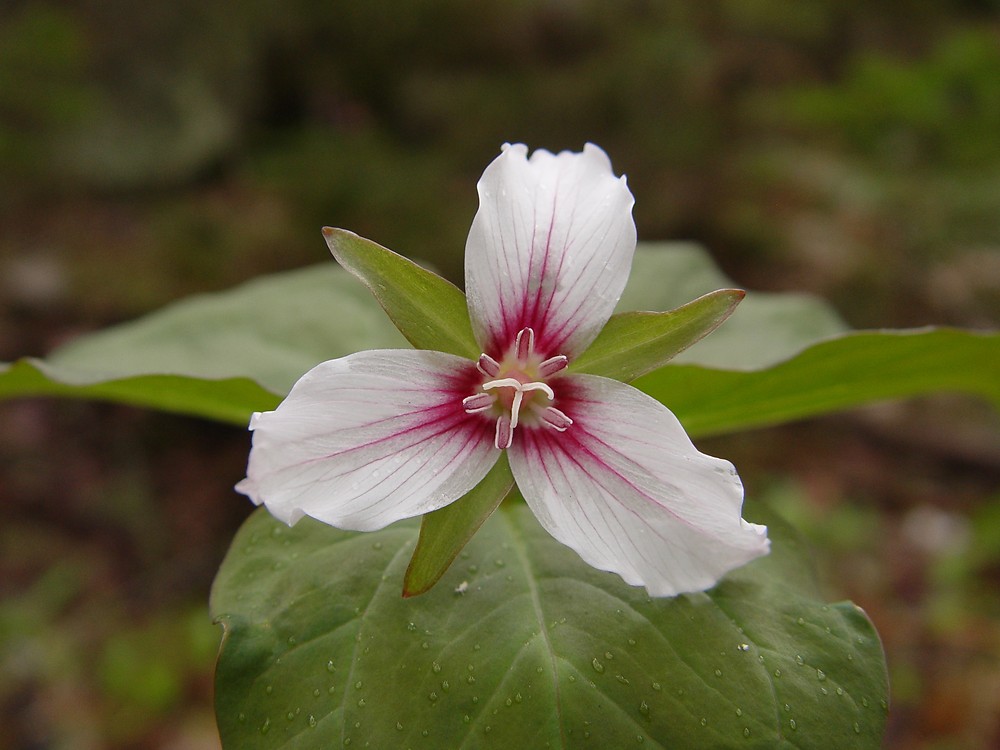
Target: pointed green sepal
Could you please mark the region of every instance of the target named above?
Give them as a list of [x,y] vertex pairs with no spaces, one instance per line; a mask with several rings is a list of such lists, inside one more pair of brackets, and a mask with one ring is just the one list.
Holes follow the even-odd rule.
[[712,292],[669,312],[631,312],[614,315],[591,345],[570,367],[573,372],[595,374],[625,382],[629,382],[664,365],[675,356],[714,330],[728,318],[745,295],[744,290],[724,289]]
[[441,351],[476,360],[480,353],[472,331],[465,295],[453,284],[402,256],[346,230],[326,227],[323,233],[330,250],[339,263],[367,286],[397,328],[415,348]]
[[496,464],[482,481],[470,492],[458,501],[423,516],[417,544],[404,577],[403,596],[410,597],[426,592],[441,578],[461,550],[498,506],[513,486],[514,481],[505,451]]

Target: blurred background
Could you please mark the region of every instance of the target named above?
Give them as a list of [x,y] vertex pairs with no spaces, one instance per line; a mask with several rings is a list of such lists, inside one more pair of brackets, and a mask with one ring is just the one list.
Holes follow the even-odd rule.
[[[475,180],[505,140],[558,150],[596,141],[630,179],[640,240],[683,239],[701,241],[739,285],[761,290],[807,290],[826,297],[854,327],[996,326],[1000,318],[1000,2],[996,0],[620,0],[365,0],[178,0],[173,2],[6,0],[0,5],[0,360],[43,354],[76,335],[142,314],[186,294],[223,289],[262,273],[330,261],[318,229],[325,224],[346,227],[402,253],[428,260],[459,282],[465,236],[476,207]],[[243,475],[249,438],[243,430],[105,404],[33,399],[0,403],[0,748],[156,748],[183,750],[219,748],[212,713],[212,671],[220,632],[208,620],[207,597],[213,575],[250,504],[230,488]],[[788,516],[813,543],[829,599],[852,598],[869,612],[885,641],[893,687],[887,748],[994,748],[1000,736],[1000,418],[973,400],[942,395],[699,444],[738,464],[752,503],[766,501]]]

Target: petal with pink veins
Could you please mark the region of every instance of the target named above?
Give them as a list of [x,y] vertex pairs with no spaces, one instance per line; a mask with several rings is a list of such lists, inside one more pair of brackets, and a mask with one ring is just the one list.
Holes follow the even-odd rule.
[[660,403],[628,385],[598,376],[579,375],[562,378],[558,388],[560,409],[574,421],[563,433],[541,427],[520,430],[509,450],[511,467],[520,491],[543,526],[557,539],[575,550],[592,566],[617,573],[630,585],[643,585],[653,597],[708,589],[729,571],[769,552],[766,528],[741,519],[743,487],[731,463],[698,452],[674,415]]
[[459,499],[479,483],[500,456],[494,445],[494,420],[464,411],[461,400],[472,392],[472,384],[481,377],[473,362],[435,351],[379,350],[362,352],[320,364],[303,376],[276,410],[255,415],[250,426],[254,433],[246,478],[236,488],[289,525],[306,515],[340,528],[369,532],[398,520],[432,511]]
[[506,145],[501,154],[488,166],[478,184],[480,206],[472,225],[466,247],[466,288],[474,332],[483,351],[500,357],[523,328],[535,330],[535,350],[547,357],[578,354],[593,340],[609,318],[625,287],[637,239],[631,211],[634,200],[623,177],[615,177],[605,151],[588,143],[582,153],[535,151],[528,159],[525,145]]

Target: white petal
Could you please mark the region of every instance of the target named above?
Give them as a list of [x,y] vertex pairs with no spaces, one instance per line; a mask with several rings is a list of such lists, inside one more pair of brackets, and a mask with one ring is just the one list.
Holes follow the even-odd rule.
[[615,178],[607,155],[598,147],[588,143],[582,153],[535,151],[528,160],[526,145],[506,145],[502,153],[488,166],[478,184],[480,206],[472,225],[466,246],[466,288],[475,335],[484,352],[501,357],[522,328],[532,327],[536,335],[536,349],[545,357],[578,354],[591,342],[609,318],[626,284],[637,238],[630,210],[634,201],[623,177]]
[[250,426],[254,433],[247,475],[235,488],[290,525],[305,514],[340,528],[366,531],[380,528],[397,520],[435,510],[461,497],[478,484],[498,458],[492,420],[465,412],[461,400],[472,393],[472,383],[481,377],[473,362],[438,352],[402,350],[365,351],[319,365],[302,377],[275,411],[255,415]]
[[658,402],[630,386],[597,376],[568,376],[554,384],[559,406],[574,422],[562,433],[543,427],[520,428],[509,451],[511,467],[522,494],[544,527],[557,539],[575,550],[592,566],[617,573],[631,585],[644,585],[653,597],[709,589],[727,572],[769,552],[766,528],[741,519],[743,487],[731,463],[698,452],[673,414]]

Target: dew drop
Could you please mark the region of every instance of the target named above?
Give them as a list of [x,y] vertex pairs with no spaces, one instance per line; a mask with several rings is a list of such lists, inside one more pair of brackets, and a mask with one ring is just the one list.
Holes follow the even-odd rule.
[[429,642],[425,641],[421,643],[421,649],[425,650],[429,649]]
[[870,707],[869,706],[869,701],[866,696],[865,698],[863,695],[862,700],[862,705],[866,708]]
[[355,690],[356,689],[361,689],[363,684],[364,683],[360,680],[359,680],[354,683]]
[[265,718],[265,719],[261,726],[259,730],[262,735],[264,735],[268,733],[270,729],[270,718]]
[[273,692],[273,686],[268,684],[265,688],[265,693],[270,696]]
[[328,693],[330,694],[334,694],[336,690],[336,686],[335,685],[331,685],[328,689]]
[[316,687],[313,691],[313,696],[315,697],[319,697],[321,693],[320,689]]
[[842,696],[844,695],[844,691],[842,687],[837,687],[836,692],[838,696]]
[[495,566],[499,568],[503,568],[505,565],[505,561],[501,558],[496,558],[494,561]]
[[402,731],[404,727],[403,727],[402,723],[397,721],[395,725],[396,730],[398,731]]
[[629,685],[630,681],[622,674],[616,674],[616,680],[620,683],[624,685]]
[[824,671],[820,669],[817,669],[817,679],[821,681],[825,681],[827,677]]
[[750,648],[749,644],[745,643],[742,643],[738,644],[737,649],[743,652],[747,652]]
[[595,656],[591,663],[594,670],[599,673],[603,673],[605,670],[603,663],[599,661]]
[[469,684],[474,684],[476,680],[475,676],[471,674],[467,676],[466,681]]
[[343,744],[345,747],[350,745],[352,741],[353,740],[349,737],[344,739]]
[[743,736],[748,739],[751,735],[751,731],[748,727],[744,727],[743,732]]
[[805,622],[804,618],[800,617],[797,620],[797,624],[801,626],[805,626]]
[[243,724],[246,720],[246,716],[244,712],[240,712],[238,716],[238,721]]
[[804,659],[801,654],[797,654],[795,657],[795,661],[797,665],[804,665]]
[[644,737],[641,735],[637,735],[636,738],[637,743],[642,744],[644,741]]
[[472,672],[475,670],[475,665],[471,663],[470,662],[467,666],[467,671]]
[[407,630],[411,632],[415,632],[417,629],[416,623],[410,622],[407,625]]
[[437,692],[433,691],[429,693],[428,697],[429,699],[432,703],[437,701],[439,696],[438,696]]
[[536,673],[540,675],[543,674],[544,670],[541,666],[540,666],[535,669]]
[[435,674],[440,673],[442,668],[440,664],[436,662],[432,662],[432,670]]
[[479,697],[477,696],[473,696],[472,699],[471,698],[473,704],[478,704],[479,701]]
[[662,690],[662,687],[660,683],[654,680],[651,684],[652,689],[656,691],[658,691]]
[[514,697],[515,702],[518,703],[522,703],[523,699],[523,698],[520,692],[517,692]]
[[853,725],[853,729],[856,734],[860,734],[861,730],[860,726],[858,722],[854,722]]
[[295,717],[295,712],[291,711],[288,711],[286,715],[286,719],[289,721],[293,721]]
[[614,657],[613,653],[607,650],[604,654],[605,658],[611,661]]
[[360,698],[357,703],[358,707],[363,707],[366,705],[366,701],[364,698]]
[[644,700],[640,702],[638,709],[640,714],[648,718],[650,713],[650,709],[648,703]]
[[791,708],[791,706],[787,703],[786,702],[783,706],[785,712],[790,712]]
[[471,717],[467,714],[466,713],[463,717],[463,723],[467,724],[471,722]]
[[473,650],[475,651],[479,651],[481,649],[481,645],[477,643],[473,646]]
[[797,724],[795,719],[790,719],[789,721],[789,725],[790,729],[795,730],[797,729]]
[[780,669],[775,669],[773,674],[775,678],[779,678],[783,675]]
[[880,703],[881,706],[884,711],[888,711],[888,704],[886,700],[881,698]]
[[487,734],[488,734],[492,731],[492,727],[490,725],[486,725],[484,728],[484,732]]
[[308,725],[310,728],[314,728],[317,726],[318,722],[314,715],[310,714],[307,720]]
[[287,640],[288,645],[293,646],[297,643],[297,640],[295,636],[289,636]]
[[425,729],[421,731],[421,735],[422,737],[426,737],[429,736],[429,730]]
[[723,675],[721,669],[715,669],[714,673],[716,677],[721,678]]
[[702,717],[700,721],[700,725],[705,728],[708,724],[707,718]]
[[450,689],[450,683],[448,680],[444,680],[443,682],[442,680],[441,686],[442,690],[446,692]]
[[513,704],[513,700],[509,697],[505,700],[505,705],[510,708]]
[[821,692],[824,696],[829,694],[828,691],[825,687],[821,687],[820,690]]
[[576,680],[576,676],[572,674],[568,675],[568,681],[572,683],[574,683]]
[[741,717],[743,714],[743,712],[741,708],[737,708],[735,712],[737,717]]
[[635,646],[637,642],[634,638],[629,638],[628,637],[627,642],[630,646]]

